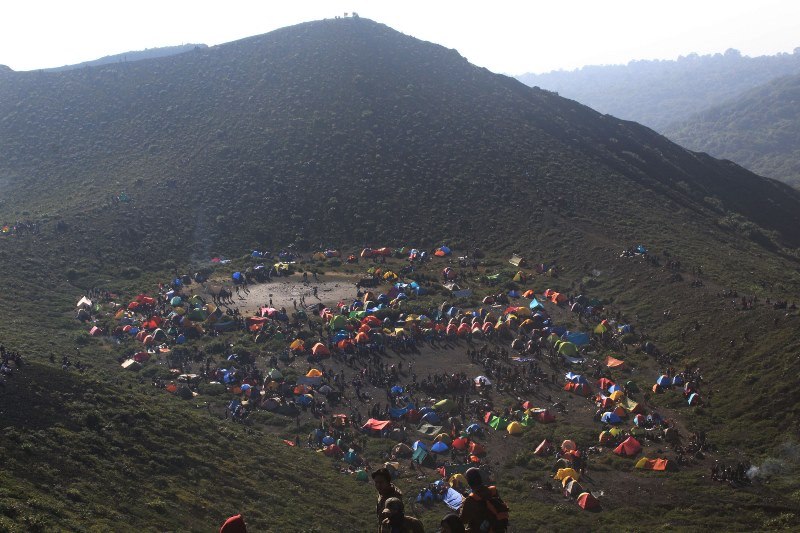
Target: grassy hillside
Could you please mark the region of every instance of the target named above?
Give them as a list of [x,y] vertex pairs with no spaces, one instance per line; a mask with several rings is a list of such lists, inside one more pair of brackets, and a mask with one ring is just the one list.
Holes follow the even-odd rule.
[[[797,373],[798,313],[765,306],[764,299],[800,299],[800,194],[788,186],[681,147],[639,125],[598,114],[587,107],[470,65],[457,52],[410,38],[369,20],[345,19],[304,24],[237,42],[166,58],[57,73],[0,73],[0,222],[10,227],[0,235],[0,261],[5,277],[0,339],[28,360],[1,391],[3,407],[0,530],[210,530],[228,515],[242,510],[256,531],[368,530],[373,525],[373,489],[339,473],[337,463],[285,445],[281,439],[307,434],[317,423],[308,415],[300,423],[268,413],[246,426],[222,418],[227,396],[202,395],[185,402],[152,386],[152,380],[170,376],[164,365],[151,365],[138,374],[121,372],[117,361],[129,348],[91,337],[74,318],[75,301],[89,287],[108,287],[125,301],[180,273],[210,266],[209,258],[225,254],[235,261],[214,271],[219,280],[250,264],[250,250],[333,246],[350,253],[366,244],[431,247],[446,242],[460,254],[480,245],[488,254],[479,274],[510,273],[505,258],[515,249],[535,262],[559,265],[558,278],[534,277],[531,287],[577,293],[582,283],[591,295],[603,298],[681,365],[700,365],[713,386],[709,406],[695,411],[676,396],[653,398],[656,407],[676,416],[685,431],[705,430],[720,451],[676,475],[646,477],[608,454],[598,462],[591,487],[608,493],[603,514],[585,513],[534,487],[550,477],[551,463],[531,457],[530,446],[544,438],[598,438],[586,400],[566,398],[572,415],[548,432],[538,427],[517,441],[490,436],[499,486],[514,507],[518,529],[707,528],[754,530],[796,526],[800,513],[793,455],[798,405],[786,377]],[[712,458],[784,465],[769,483],[734,491],[703,477]],[[253,351],[261,368],[282,345],[256,345],[248,334],[234,333],[198,340],[203,349],[245,348]],[[420,355],[432,371],[468,367],[463,343],[449,350],[427,351]],[[651,385],[662,364],[640,353],[630,355],[640,386]],[[728,288],[762,299],[754,311],[738,311],[719,293]],[[643,242],[661,263],[619,257],[621,249]],[[477,274],[467,280],[478,296],[458,304],[474,308],[492,290]],[[410,494],[433,477],[405,472],[399,483]],[[390,442],[369,440],[366,455],[374,465]],[[363,268],[305,263],[304,268],[361,274]],[[88,366],[83,372],[60,370],[64,353]],[[420,514],[432,530],[442,507]],[[682,261],[679,278],[664,266],[668,258]],[[416,304],[438,308],[444,291]],[[435,262],[422,272],[436,279],[444,263]],[[559,320],[573,320],[555,308]]]
[[542,74],[522,74],[517,78],[528,85],[558,92],[562,96],[576,100],[599,111],[644,124],[662,133],[669,125],[739,96],[749,90],[780,77],[800,73],[800,53],[753,57],[742,56],[737,50],[730,49],[723,54],[703,55],[692,54],[675,60],[647,60],[633,61],[625,65],[588,66],[572,71],[559,71]]
[[667,136],[689,149],[706,152],[716,157],[732,160],[761,175],[772,177],[796,186],[800,185],[800,112],[797,104],[800,97],[800,76],[796,75],[781,78],[751,90],[732,100],[699,113],[681,122],[669,126],[664,132]]

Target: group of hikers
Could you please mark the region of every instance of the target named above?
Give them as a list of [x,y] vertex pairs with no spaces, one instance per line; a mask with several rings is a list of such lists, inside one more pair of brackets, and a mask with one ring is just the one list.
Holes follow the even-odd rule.
[[[507,531],[509,523],[509,508],[499,495],[496,487],[485,483],[479,468],[469,468],[464,475],[469,487],[469,494],[463,500],[458,512],[446,514],[440,521],[438,531],[442,533],[484,532],[489,533],[502,533]],[[381,533],[424,533],[425,529],[420,520],[406,513],[403,492],[392,483],[392,475],[388,469],[382,468],[373,472],[371,476],[377,493],[376,514],[376,532]],[[240,514],[228,518],[220,529],[220,533],[246,533],[247,529],[244,517]]]

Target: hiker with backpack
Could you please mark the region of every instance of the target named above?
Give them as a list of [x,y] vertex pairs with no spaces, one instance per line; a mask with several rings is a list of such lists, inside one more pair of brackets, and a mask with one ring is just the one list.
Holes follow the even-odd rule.
[[467,532],[482,532],[497,533],[507,531],[509,520],[509,508],[499,496],[495,486],[485,486],[479,469],[473,467],[466,471],[465,476],[471,490],[470,495],[463,500],[459,513],[462,522]]

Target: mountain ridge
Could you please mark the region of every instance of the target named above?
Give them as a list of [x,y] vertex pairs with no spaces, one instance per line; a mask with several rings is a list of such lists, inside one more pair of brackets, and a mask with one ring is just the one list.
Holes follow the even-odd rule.
[[797,141],[800,137],[800,74],[779,78],[752,89],[735,99],[698,113],[682,122],[673,124],[665,130],[666,135],[690,149],[707,152],[717,157],[735,161],[761,175],[776,177],[796,187],[800,186],[800,146]]

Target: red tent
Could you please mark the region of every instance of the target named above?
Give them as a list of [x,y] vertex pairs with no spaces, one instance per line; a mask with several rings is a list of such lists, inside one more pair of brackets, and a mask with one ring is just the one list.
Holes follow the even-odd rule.
[[369,418],[361,429],[365,431],[375,431],[380,432],[391,427],[391,421],[386,420],[386,421]]
[[555,422],[556,418],[549,410],[545,409],[534,412],[535,416],[538,421],[542,423],[550,423]]
[[589,511],[598,510],[600,509],[600,502],[593,496],[589,492],[584,492],[578,496],[577,501],[578,505],[582,508]]
[[613,450],[618,455],[628,457],[632,457],[637,455],[641,452],[642,448],[641,444],[633,437],[629,437]]
[[607,378],[603,377],[604,378],[599,379],[597,383],[599,388],[605,390],[614,385],[614,382]]
[[467,444],[468,442],[466,438],[461,437],[456,439],[452,441],[452,446],[454,449],[462,451],[467,449]]
[[539,445],[534,452],[535,455],[546,455],[551,450],[552,446],[549,441],[545,439]]

